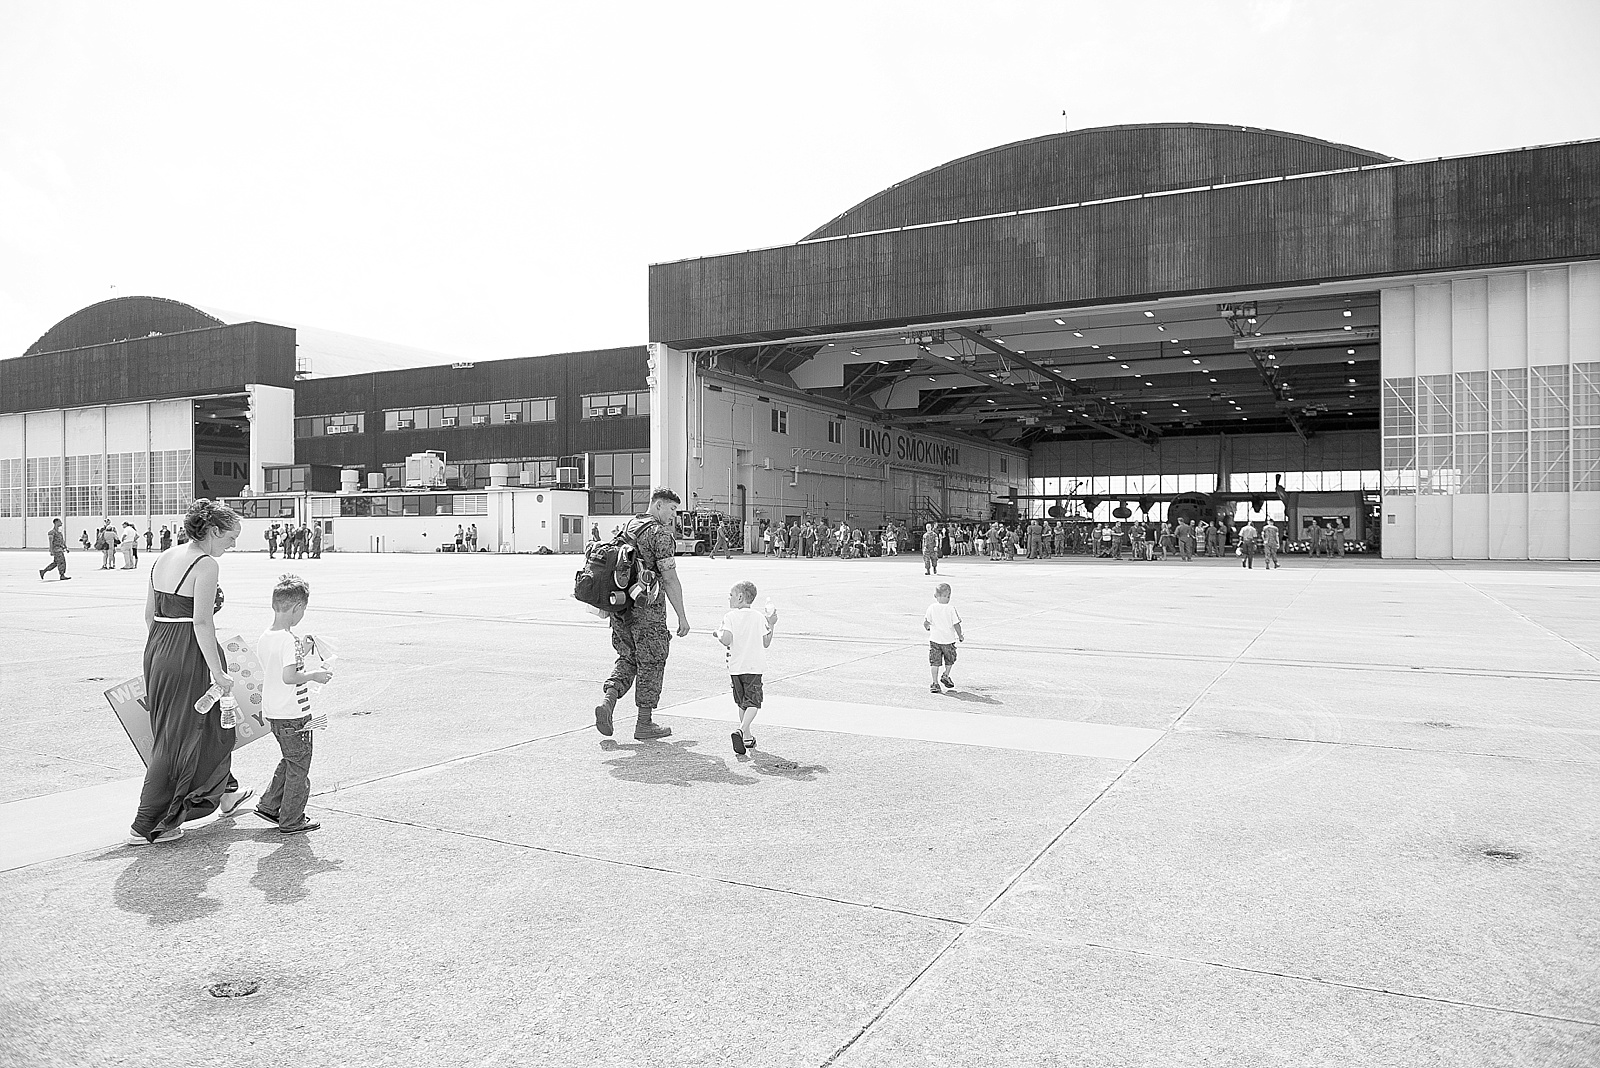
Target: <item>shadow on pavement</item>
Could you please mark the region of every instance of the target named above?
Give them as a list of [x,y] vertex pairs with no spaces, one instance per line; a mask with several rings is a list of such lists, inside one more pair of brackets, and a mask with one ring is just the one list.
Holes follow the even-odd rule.
[[343,860],[329,860],[317,856],[313,847],[312,833],[298,833],[291,835],[272,833],[284,839],[274,850],[259,859],[256,871],[249,883],[262,892],[268,902],[279,904],[295,903],[307,897],[310,892],[305,881],[312,876],[341,869]]
[[186,830],[185,838],[175,843],[116,847],[94,857],[92,861],[131,861],[118,877],[112,889],[113,904],[122,911],[146,916],[151,927],[183,923],[209,916],[224,907],[221,900],[205,896],[207,884],[227,867],[229,849],[233,843],[255,837],[246,830],[234,827],[231,823]]
[[946,691],[946,696],[954,698],[965,703],[973,703],[996,706],[1004,704],[1000,700],[980,694],[958,690],[954,691]]
[[830,771],[826,766],[813,764],[801,764],[778,755],[768,750],[757,749],[744,758],[737,758],[740,766],[748,766],[751,770],[764,775],[800,782],[815,782],[817,773],[826,774]]
[[687,787],[695,783],[749,785],[757,781],[749,776],[738,774],[719,758],[690,751],[700,742],[687,739],[675,742],[646,742],[622,743],[608,739],[601,742],[601,749],[606,752],[623,751],[629,755],[605,762],[611,769],[611,775],[622,780],[650,785],[666,785]]

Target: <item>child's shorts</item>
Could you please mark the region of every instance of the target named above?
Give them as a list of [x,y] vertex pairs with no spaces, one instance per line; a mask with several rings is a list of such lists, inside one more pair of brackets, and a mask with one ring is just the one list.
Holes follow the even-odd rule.
[[929,662],[931,666],[952,665],[956,662],[957,656],[956,643],[943,644],[935,642],[929,642]]
[[750,708],[761,708],[763,701],[763,686],[761,674],[735,674],[730,676],[733,696],[737,706],[742,710]]

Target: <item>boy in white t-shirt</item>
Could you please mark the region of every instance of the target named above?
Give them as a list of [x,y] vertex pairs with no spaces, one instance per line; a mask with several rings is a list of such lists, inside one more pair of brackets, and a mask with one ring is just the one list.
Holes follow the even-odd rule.
[[924,629],[930,632],[929,660],[931,671],[930,693],[942,693],[940,684],[953,690],[955,686],[948,670],[957,659],[956,643],[964,639],[959,612],[951,603],[951,585],[942,582],[935,588],[935,601],[927,607],[924,617]]
[[733,696],[740,713],[739,729],[730,735],[735,755],[744,755],[757,744],[750,728],[763,702],[762,676],[766,665],[766,649],[770,646],[778,616],[774,608],[764,613],[752,607],[758,589],[748,580],[733,585],[729,597],[730,611],[724,616],[715,635],[727,649],[727,661]]
[[254,812],[263,819],[278,824],[279,833],[290,834],[318,829],[321,823],[306,816],[305,806],[309,797],[309,771],[313,750],[309,683],[326,684],[333,676],[327,668],[305,671],[304,644],[291,629],[301,621],[309,602],[309,584],[297,575],[283,575],[278,581],[273,591],[274,625],[260,637],[256,650],[262,669],[263,714],[270,722],[282,754],[270,786]]

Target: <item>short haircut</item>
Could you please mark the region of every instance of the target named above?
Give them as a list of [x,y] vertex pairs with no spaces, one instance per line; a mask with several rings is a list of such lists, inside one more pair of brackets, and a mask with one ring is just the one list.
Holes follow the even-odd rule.
[[649,501],[652,505],[659,500],[666,500],[681,505],[681,498],[672,490],[668,488],[662,487],[654,490]]
[[951,586],[947,583],[941,583],[935,586],[935,594],[949,594],[951,591]]
[[298,605],[308,604],[310,592],[309,583],[300,576],[293,574],[284,574],[279,578],[272,591],[271,603],[274,611],[283,611]]
[[747,581],[742,581],[737,583],[731,588],[732,592],[740,594],[749,603],[753,604],[757,596],[758,591],[754,583]]

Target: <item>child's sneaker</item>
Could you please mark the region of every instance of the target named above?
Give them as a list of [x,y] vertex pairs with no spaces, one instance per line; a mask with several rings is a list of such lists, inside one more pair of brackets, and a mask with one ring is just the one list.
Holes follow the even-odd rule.
[[736,729],[731,735],[732,748],[735,754],[741,756],[746,754],[747,748],[741,732]]
[[930,684],[930,692],[938,694],[943,692],[939,684],[936,682]]
[[951,689],[955,689],[956,685],[947,673],[942,676],[940,680],[944,687]]

